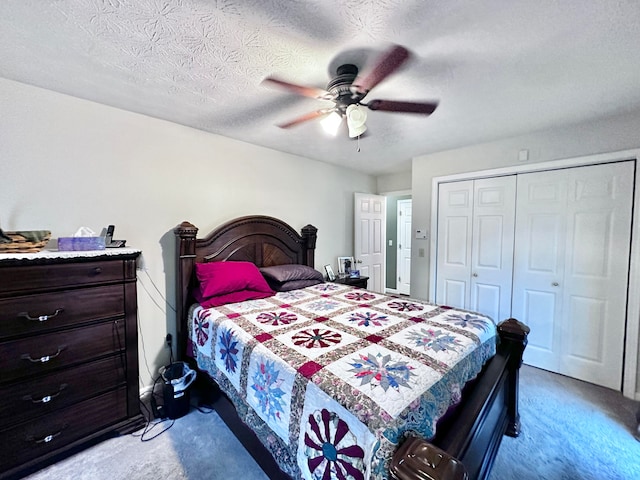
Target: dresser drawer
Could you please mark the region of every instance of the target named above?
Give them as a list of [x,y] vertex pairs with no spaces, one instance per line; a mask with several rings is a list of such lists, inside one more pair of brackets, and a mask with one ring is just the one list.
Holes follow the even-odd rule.
[[51,289],[80,285],[88,285],[114,281],[122,281],[124,277],[123,261],[111,261],[105,260],[101,261],[74,263],[64,263],[47,265],[17,266],[11,266],[3,267],[0,271],[0,293],[14,293],[22,291],[29,291]]
[[125,349],[125,324],[123,320],[105,322],[79,328],[0,343],[0,382],[4,383],[24,377],[42,374],[60,368],[78,364]]
[[4,471],[31,460],[53,453],[58,449],[125,419],[127,415],[126,406],[126,388],[121,388],[97,397],[63,409],[53,414],[0,431],[0,471]]
[[18,423],[51,413],[62,408],[123,385],[126,381],[123,359],[119,354],[110,357],[42,376],[31,380],[15,384],[11,384],[0,387],[0,425],[6,425]]
[[124,288],[122,284],[71,290],[63,293],[57,292],[15,297],[0,300],[0,339],[4,337],[48,332],[53,329],[70,326],[82,322],[124,315]]

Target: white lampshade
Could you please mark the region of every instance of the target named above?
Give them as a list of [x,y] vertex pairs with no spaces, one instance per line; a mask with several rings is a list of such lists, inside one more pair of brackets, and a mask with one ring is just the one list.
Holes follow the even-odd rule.
[[329,134],[335,136],[337,133],[339,128],[342,121],[342,116],[337,112],[335,111],[330,114],[321,120],[320,122],[324,130]]
[[354,138],[359,136],[363,134],[367,129],[365,123],[367,118],[367,114],[366,109],[361,106],[357,104],[352,104],[347,107],[346,112],[347,123],[349,131],[349,137]]

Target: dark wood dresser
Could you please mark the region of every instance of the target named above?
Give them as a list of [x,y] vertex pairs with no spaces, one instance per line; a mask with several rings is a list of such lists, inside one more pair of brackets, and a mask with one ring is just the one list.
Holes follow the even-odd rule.
[[0,478],[13,478],[45,465],[108,434],[130,432],[144,424],[139,403],[136,278],[136,260],[140,252],[133,249],[103,252],[48,252],[26,255],[0,255],[0,453]]

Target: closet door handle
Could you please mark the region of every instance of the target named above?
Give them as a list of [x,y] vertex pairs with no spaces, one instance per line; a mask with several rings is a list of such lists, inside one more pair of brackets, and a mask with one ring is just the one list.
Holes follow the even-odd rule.
[[560,285],[559,284],[558,282],[554,282],[553,281],[552,286],[556,287]]

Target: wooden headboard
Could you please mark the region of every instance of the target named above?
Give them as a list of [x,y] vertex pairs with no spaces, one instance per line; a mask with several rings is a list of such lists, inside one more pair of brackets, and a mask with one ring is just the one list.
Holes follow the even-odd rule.
[[250,261],[259,267],[289,264],[301,264],[314,267],[314,262],[317,228],[311,225],[304,226],[299,234],[285,222],[269,216],[254,215],[241,217],[230,221],[216,228],[203,238],[197,238],[198,228],[186,221],[175,227],[174,232],[176,236],[176,304],[178,348],[178,356],[180,360],[185,356],[187,340],[186,322],[189,306],[194,302],[189,292],[195,281],[195,263],[218,261]]

